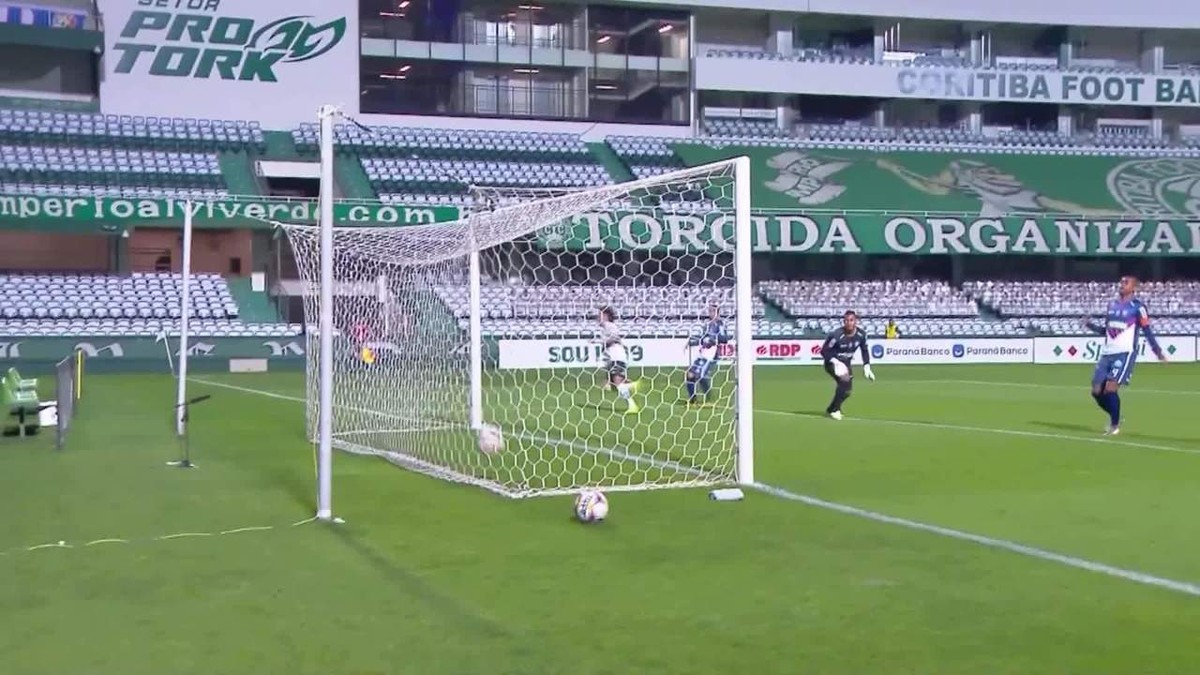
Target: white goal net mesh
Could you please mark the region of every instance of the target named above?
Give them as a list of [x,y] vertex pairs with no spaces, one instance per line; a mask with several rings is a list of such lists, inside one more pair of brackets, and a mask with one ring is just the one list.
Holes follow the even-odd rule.
[[[737,306],[734,288],[734,162],[725,162],[635,182],[568,192],[484,188],[476,191],[477,208],[470,217],[452,224],[334,228],[334,317],[333,447],[382,457],[404,467],[517,497],[574,492],[587,487],[617,490],[733,483],[737,468],[736,376],[733,361],[736,313],[756,309]],[[501,429],[502,451],[484,455],[471,424],[470,316],[476,310],[482,323],[482,421]],[[319,229],[311,226],[284,225],[305,283],[305,312],[308,325],[318,325]],[[319,335],[310,330],[308,342],[308,432],[317,438]],[[471,250],[480,250],[480,303],[473,311],[468,273]],[[716,355],[716,367],[688,375],[697,358]],[[607,306],[611,325],[601,325],[600,313]]]

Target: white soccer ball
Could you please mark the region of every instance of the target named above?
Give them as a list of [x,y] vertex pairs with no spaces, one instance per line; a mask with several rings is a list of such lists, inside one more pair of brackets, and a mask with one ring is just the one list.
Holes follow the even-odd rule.
[[504,441],[499,428],[491,425],[483,425],[478,432],[478,447],[481,452],[486,455],[491,455],[500,452],[503,448]]
[[602,521],[608,516],[608,501],[604,494],[597,490],[585,490],[577,496],[574,507],[576,518],[583,523],[594,523]]
[[840,378],[846,377],[849,373],[849,368],[845,363],[838,359],[833,359],[832,364],[835,375]]

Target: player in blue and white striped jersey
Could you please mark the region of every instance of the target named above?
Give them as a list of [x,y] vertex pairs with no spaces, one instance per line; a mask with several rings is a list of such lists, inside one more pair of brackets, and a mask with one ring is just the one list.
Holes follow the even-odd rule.
[[1120,417],[1121,403],[1118,389],[1130,382],[1142,338],[1146,339],[1154,354],[1163,362],[1167,360],[1150,326],[1150,318],[1145,304],[1134,295],[1139,285],[1138,278],[1126,275],[1119,280],[1119,298],[1109,303],[1106,309],[1105,321],[1102,325],[1085,318],[1084,326],[1104,336],[1105,341],[1092,378],[1092,395],[1098,406],[1110,415],[1110,424],[1105,433],[1114,436],[1120,432]]
[[724,320],[720,316],[719,308],[715,303],[709,306],[710,313],[708,321],[698,333],[689,338],[689,351],[692,355],[690,364],[686,372],[685,381],[688,405],[696,403],[700,394],[707,400],[718,365],[720,345],[729,342]]

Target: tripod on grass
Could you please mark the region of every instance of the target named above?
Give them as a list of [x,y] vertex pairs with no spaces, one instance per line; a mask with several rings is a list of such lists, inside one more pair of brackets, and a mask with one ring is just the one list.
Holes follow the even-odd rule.
[[174,407],[176,411],[182,409],[182,416],[179,418],[182,423],[182,434],[180,434],[180,439],[182,446],[182,458],[176,461],[168,462],[168,465],[179,468],[196,468],[196,465],[191,462],[190,457],[190,427],[188,423],[190,418],[190,411],[192,406],[201,403],[210,399],[212,395],[204,395],[193,398]]

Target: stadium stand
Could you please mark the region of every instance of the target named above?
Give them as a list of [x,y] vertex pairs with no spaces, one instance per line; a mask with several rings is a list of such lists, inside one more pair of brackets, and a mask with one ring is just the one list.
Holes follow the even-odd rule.
[[[165,330],[176,331],[183,280],[177,274],[135,274],[131,276],[93,275],[30,274],[0,276],[0,336],[52,336],[57,335],[154,336]],[[275,323],[247,323],[239,320],[239,310],[224,279],[215,274],[197,274],[192,283],[193,333],[210,337],[265,336],[289,336],[299,334],[301,326]]]
[[820,316],[838,316],[847,309],[861,307],[863,312],[886,318],[917,316],[956,317],[973,317],[979,314],[978,307],[960,291],[953,289],[948,283],[936,281],[873,281],[851,282],[809,281],[770,281],[759,284],[759,291],[762,296],[793,316],[799,317]]
[[[1114,297],[1113,283],[1096,282],[978,281],[964,283],[963,291],[984,307],[1002,317],[1009,317],[1037,332],[1056,335],[1076,335],[1089,333],[1080,326],[1082,317],[1097,315]],[[1200,334],[1200,283],[1192,281],[1144,282],[1139,293],[1151,311],[1155,328],[1162,334]]]
[[[839,325],[841,315],[847,308],[859,311],[863,328],[871,337],[882,338],[887,320],[895,319],[906,337],[1017,337],[1035,335],[1091,335],[1081,324],[1082,316],[1097,314],[1114,296],[1113,283],[1008,282],[988,281],[967,282],[961,289],[937,280],[844,281],[765,281],[756,286],[754,332],[758,337],[793,337],[821,335]],[[593,316],[599,306],[610,304],[637,318],[621,321],[627,333],[649,337],[681,336],[693,333],[712,299],[730,305],[729,288],[675,286],[634,288],[594,285],[559,286],[513,285],[492,282],[483,288],[484,334],[495,337],[542,335],[591,335],[596,330]],[[1194,282],[1145,283],[1142,294],[1153,311],[1155,327],[1163,334],[1200,334],[1200,283]],[[463,287],[442,287],[437,293],[464,329],[467,325],[467,294]]]
[[[264,131],[255,122],[103,115],[77,111],[0,109],[0,193],[33,194],[212,197],[228,195],[221,154],[262,152],[267,143]],[[873,335],[881,334],[886,318],[902,319],[905,336],[969,335],[1082,334],[1077,317],[1100,308],[1111,294],[1111,285],[970,282],[957,289],[944,282],[788,282],[761,283],[755,315],[756,334],[773,337],[827,331],[846,306],[864,310],[864,327]],[[378,198],[391,203],[468,205],[466,186],[533,188],[584,188],[618,180],[588,145],[575,135],[550,133],[379,127],[368,133],[354,126],[337,126],[338,151],[361,167]],[[1101,157],[1192,156],[1200,154],[1200,140],[1185,137],[1178,143],[1137,134],[1101,133],[1066,135],[1052,132],[1012,130],[989,136],[955,128],[879,127],[854,124],[802,124],[787,132],[770,120],[719,117],[706,121],[706,131],[720,138],[607,137],[606,146],[639,179],[685,167],[684,150],[734,141],[741,146],[782,151],[797,149],[911,150],[952,154],[984,150],[996,154],[1092,155]],[[34,275],[0,278],[0,333],[7,335],[99,334],[153,335],[177,317],[178,279],[148,275],[132,279]],[[489,335],[593,330],[589,322],[566,318],[591,314],[595,299],[611,290],[531,287],[519,290],[490,287],[497,309],[484,323]],[[215,336],[297,335],[299,326],[243,322],[223,280],[213,277],[203,280],[196,313],[197,331]],[[1144,288],[1161,330],[1200,333],[1200,304],[1190,300],[1198,289],[1192,285],[1148,285]],[[684,289],[657,288],[658,297],[619,294],[609,299],[618,304],[650,307],[646,325],[629,329],[668,336],[693,329],[693,321],[655,319],[654,307],[688,302]],[[301,125],[288,134],[298,151],[312,155],[317,149],[317,126]],[[461,320],[462,298],[444,298]],[[805,56],[805,58],[859,58],[854,56]]]
[[129,116],[50,110],[0,109],[0,191],[6,194],[144,196],[171,196],[185,198],[211,198],[230,194],[220,164],[221,153],[244,153],[264,148],[265,138],[258,122]]
[[[83,112],[0,108],[0,191],[9,194],[33,194],[210,197],[227,196],[232,179],[222,171],[222,155],[264,152],[268,138],[259,124],[253,121],[119,116]],[[467,205],[466,185],[540,188],[597,186],[621,179],[576,135],[554,133],[379,127],[369,133],[351,125],[337,127],[338,149],[360,165],[376,196],[390,203]],[[1190,157],[1200,155],[1200,138],[1154,138],[1142,133],[1090,132],[1073,135],[1034,130],[1002,130],[988,135],[955,127],[876,126],[857,123],[801,123],[783,130],[772,120],[714,117],[703,122],[708,138],[666,139],[660,137],[610,136],[604,143],[637,179],[657,175],[686,166],[674,147],[736,141],[740,146],[788,149],[854,149],[859,150],[1148,157],[1155,156]],[[310,156],[317,151],[317,127],[302,124],[289,134],[297,150]]]
[[862,328],[872,337],[882,337],[888,319],[900,320],[903,334],[910,337],[929,337],[951,335],[990,337],[1025,335],[1027,331],[1017,323],[979,315],[979,308],[966,294],[947,283],[933,280],[851,281],[771,281],[759,283],[758,290],[761,296],[797,320],[797,326],[806,333],[825,333],[838,326],[843,312],[850,308],[860,314]]
[[[612,178],[586,144],[577,135],[549,133],[378,127],[368,132],[352,125],[338,125],[335,130],[335,141],[342,151],[358,156],[374,188],[383,200],[396,203],[441,204],[468,204],[465,185],[533,188],[542,187],[580,188],[609,184]],[[318,152],[318,129],[316,124],[304,124],[291,132],[297,149],[310,154]]]
[[[596,313],[601,306],[609,305],[617,309],[623,330],[629,334],[651,337],[687,336],[695,332],[700,322],[708,315],[710,302],[726,307],[731,306],[733,289],[729,287],[696,286],[623,287],[599,285],[525,285],[489,283],[482,288],[483,328],[485,334],[497,337],[528,335],[593,335],[596,330]],[[469,310],[467,291],[462,286],[438,288],[438,294],[464,330],[467,326]],[[765,319],[766,309],[760,297],[754,301],[755,333],[765,335],[795,333],[794,324]]]

